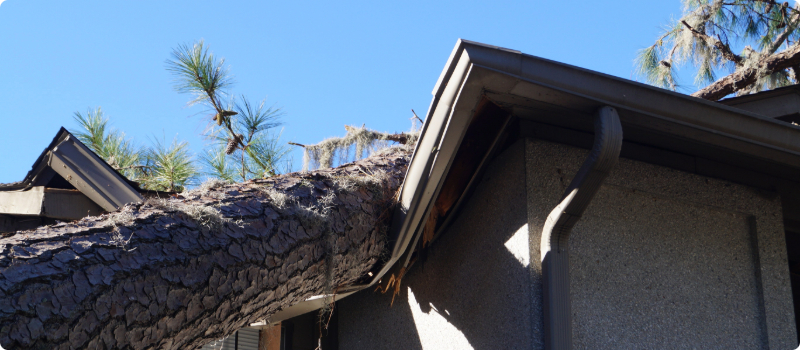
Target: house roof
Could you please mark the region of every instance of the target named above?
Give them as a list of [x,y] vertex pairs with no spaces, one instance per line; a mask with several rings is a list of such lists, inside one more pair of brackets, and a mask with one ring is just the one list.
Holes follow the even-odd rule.
[[22,181],[8,184],[0,184],[0,191],[22,191],[39,186],[69,188],[77,189],[99,206],[108,211],[112,211],[128,203],[142,201],[142,197],[139,193],[137,184],[127,179],[92,151],[80,142],[77,138],[62,127],[50,143],[43,151],[33,164],[30,170]]
[[800,122],[800,86],[796,85],[792,85],[767,91],[725,99],[718,102],[726,105],[756,113],[767,117],[789,122]]
[[[793,181],[800,177],[800,127],[766,116],[752,112],[522,53],[517,51],[459,39],[433,90],[433,99],[400,196],[400,205],[393,230],[394,245],[391,263],[400,260],[409,261],[410,253],[422,233],[424,224],[452,171],[454,162],[472,123],[479,121],[476,111],[482,110],[481,101],[489,101],[511,114],[518,124],[515,131],[524,136],[538,137],[590,147],[594,112],[602,106],[617,108],[624,131],[623,157],[640,157],[643,152],[655,159],[659,151],[669,159],[649,160],[675,163],[666,165],[719,178],[727,165],[771,177]],[[473,174],[460,174],[455,177],[469,177],[481,171],[480,166],[465,170]],[[508,132],[506,126],[485,131],[499,133]],[[386,267],[375,279],[380,279],[390,268]],[[462,190],[462,196],[470,191],[468,186]],[[483,150],[487,154],[493,150],[489,147]],[[495,139],[500,135],[483,135]]]
[[6,183],[0,183],[0,191],[13,189],[24,188],[25,186],[24,182],[20,181],[16,181],[18,182]]
[[[590,148],[593,141],[594,112],[608,105],[618,110],[624,137],[621,156],[654,163],[686,171],[772,189],[779,181],[794,181],[800,177],[800,127],[757,113],[522,53],[518,51],[464,40],[458,40],[432,92],[433,98],[403,184],[390,232],[391,258],[369,284],[344,290],[350,292],[367,287],[408,265],[415,250],[444,230],[467,198],[488,161],[503,147],[504,142],[515,137],[533,137]],[[273,317],[274,322],[283,319],[280,313]]]

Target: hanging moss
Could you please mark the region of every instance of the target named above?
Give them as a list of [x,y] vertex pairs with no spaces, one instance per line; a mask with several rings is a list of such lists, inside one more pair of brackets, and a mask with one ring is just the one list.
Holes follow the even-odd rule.
[[397,134],[392,134],[380,132],[361,127],[344,126],[348,133],[343,137],[335,137],[329,138],[315,145],[303,145],[304,149],[303,170],[323,169],[332,167],[335,160],[344,163],[363,158],[366,152],[370,153],[388,147],[390,141],[398,142],[398,134],[405,138],[405,144],[414,144],[419,133]]

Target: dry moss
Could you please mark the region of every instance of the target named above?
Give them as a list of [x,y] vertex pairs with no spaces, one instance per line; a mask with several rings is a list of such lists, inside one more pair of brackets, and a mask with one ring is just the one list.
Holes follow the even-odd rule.
[[195,189],[190,192],[207,192],[226,185],[230,184],[229,182],[218,178],[210,178],[201,184]]
[[315,145],[309,145],[305,146],[303,170],[330,168],[337,159],[340,163],[344,163],[358,159],[363,158],[365,153],[371,153],[389,146],[389,137],[391,134],[379,132],[362,127],[356,127],[346,126],[347,134],[343,137],[335,137],[329,138]]
[[147,203],[159,208],[171,211],[179,211],[185,214],[200,225],[215,230],[220,229],[228,222],[232,220],[224,218],[219,210],[213,207],[203,205],[189,204],[177,200],[161,199],[149,199]]
[[133,236],[133,231],[128,238],[123,236],[119,229],[119,226],[123,226],[131,223],[135,220],[135,216],[123,208],[123,211],[113,213],[108,215],[105,219],[105,223],[114,226],[110,233],[110,238],[109,243],[126,251],[132,251],[137,248],[130,249],[128,245]]

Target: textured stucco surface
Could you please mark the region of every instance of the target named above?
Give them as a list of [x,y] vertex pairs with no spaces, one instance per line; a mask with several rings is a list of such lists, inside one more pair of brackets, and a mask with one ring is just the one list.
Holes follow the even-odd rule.
[[[571,291],[574,349],[795,349],[796,338],[783,234],[780,200],[776,195],[743,186],[622,158],[570,236]],[[403,288],[390,308],[391,296],[365,290],[339,302],[340,347],[344,349],[542,349],[541,269],[539,262],[540,233],[545,219],[584,160],[588,150],[535,140],[520,142],[496,158],[453,226],[434,244],[425,262],[416,264],[403,281]],[[528,251],[519,247],[528,242]]]
[[[794,349],[796,340],[779,198],[773,194],[759,192],[750,188],[622,158],[570,236],[570,265],[574,349],[612,349],[625,348],[648,349],[676,348],[683,349]],[[545,219],[582,163],[588,151],[530,139],[526,145],[529,227],[531,231],[531,268],[534,283],[539,283],[539,235]],[[532,306],[538,309],[540,297],[534,288]],[[534,318],[533,327],[540,327],[542,320]]]
[[518,142],[492,162],[471,199],[451,228],[434,242],[426,261],[416,264],[403,281],[402,291],[390,308],[391,296],[377,294],[370,290],[362,291],[339,302],[339,331],[340,349],[531,349],[538,336],[532,326],[530,270],[527,265],[528,244],[527,229],[524,157],[524,142]]

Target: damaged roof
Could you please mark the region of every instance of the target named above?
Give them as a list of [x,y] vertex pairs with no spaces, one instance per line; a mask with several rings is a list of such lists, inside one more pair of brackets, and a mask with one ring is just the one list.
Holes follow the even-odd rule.
[[[458,40],[432,92],[433,98],[402,187],[390,232],[391,257],[370,283],[343,290],[337,298],[371,286],[388,276],[400,277],[413,261],[412,256],[429,241],[445,230],[479,179],[487,163],[510,140],[523,137],[538,138],[590,149],[594,138],[594,112],[605,106],[614,107],[618,112],[624,133],[621,156],[707,176],[772,190],[782,181],[796,181],[800,176],[800,127],[748,109],[729,106],[733,101],[714,102],[522,53],[518,51],[464,40]],[[319,308],[310,300],[273,315],[272,322],[286,319],[301,309],[307,311]]]
[[113,211],[128,203],[142,201],[143,199],[139,192],[138,184],[127,179],[82,143],[68,131],[62,127],[50,143],[43,151],[33,164],[30,170],[22,181],[6,184],[0,184],[0,191],[22,191],[39,186],[67,189],[77,189],[99,206],[108,211]]

